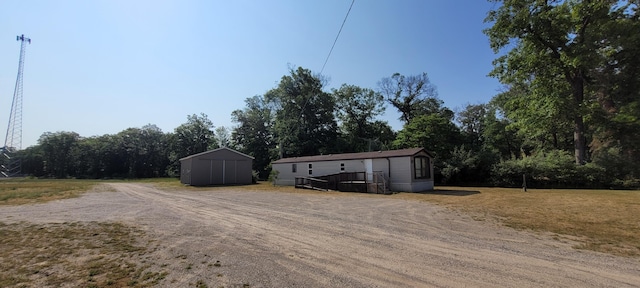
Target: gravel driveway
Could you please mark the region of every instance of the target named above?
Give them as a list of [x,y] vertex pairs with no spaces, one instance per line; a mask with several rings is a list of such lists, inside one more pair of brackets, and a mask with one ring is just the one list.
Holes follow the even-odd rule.
[[594,252],[572,249],[570,244],[555,240],[543,235],[512,230],[489,221],[475,221],[469,217],[428,203],[396,199],[386,196],[349,193],[294,193],[239,190],[234,188],[205,191],[164,191],[145,184],[115,183],[101,188],[108,191],[87,193],[83,197],[33,205],[0,207],[0,222],[28,221],[38,223],[85,221],[116,221],[139,227],[146,232],[147,241],[155,247],[146,260],[170,272],[161,286],[182,287],[203,283],[211,287],[513,287],[640,287],[640,260],[613,256]]

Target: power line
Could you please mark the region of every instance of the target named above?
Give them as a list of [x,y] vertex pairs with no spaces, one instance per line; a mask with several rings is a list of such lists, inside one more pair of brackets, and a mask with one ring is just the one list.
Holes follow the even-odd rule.
[[321,75],[329,59],[337,41],[340,35],[346,21],[352,8],[355,1],[356,0],[352,0],[352,2],[349,8],[336,37],[331,48],[325,61],[320,72]]
[[[352,0],[352,2],[343,21],[336,37],[325,61],[320,72],[320,76],[322,73],[329,59],[337,41],[339,37],[349,15],[355,1],[356,0]],[[315,96],[310,96],[312,97],[307,98],[300,111],[300,115],[297,119],[301,119],[304,114],[305,109],[310,99],[314,97]],[[283,146],[282,139],[280,139],[279,144],[279,153],[280,158],[282,158],[284,154],[284,148]],[[296,128],[295,126],[291,126],[291,133]]]

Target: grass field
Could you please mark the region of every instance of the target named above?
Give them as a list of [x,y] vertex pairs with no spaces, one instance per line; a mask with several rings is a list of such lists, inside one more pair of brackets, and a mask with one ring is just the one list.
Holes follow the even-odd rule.
[[[148,243],[137,243],[143,232],[119,223],[81,223],[39,224],[21,223],[7,224],[0,222],[0,283],[0,287],[28,287],[69,285],[79,287],[151,287],[168,274],[162,271],[146,271],[147,267],[127,261],[131,256],[140,257],[150,250]],[[0,180],[0,205],[14,205],[38,203],[75,197],[77,197],[101,182],[89,180],[46,180],[17,178]]]
[[0,222],[0,278],[0,287],[58,287],[62,286],[83,287],[151,287],[167,275],[166,271],[149,271],[150,264],[140,265],[128,260],[133,257],[140,258],[153,248],[149,243],[139,243],[138,240],[143,232],[119,223],[95,223],[30,224],[25,223],[4,224]]
[[88,190],[100,182],[93,180],[64,180],[50,179],[44,180],[38,179],[18,178],[0,179],[0,205],[18,205],[23,204],[44,202],[61,199],[76,197],[80,195]]
[[640,257],[640,191],[601,190],[549,189],[530,189],[525,193],[521,189],[493,188],[437,187],[436,192],[416,194],[403,193],[394,195],[396,197],[425,201],[442,205],[467,213],[479,220],[490,218],[498,219],[504,225],[518,229],[555,233],[557,238],[566,238],[580,242],[575,248],[592,250],[616,255],[636,257]]

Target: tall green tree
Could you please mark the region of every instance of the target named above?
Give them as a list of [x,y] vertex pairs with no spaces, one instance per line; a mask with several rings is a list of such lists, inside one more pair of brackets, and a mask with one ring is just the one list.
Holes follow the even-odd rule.
[[402,130],[398,132],[396,139],[393,143],[395,148],[402,148],[423,147],[431,151],[435,152],[436,160],[442,161],[449,158],[454,148],[462,144],[462,137],[459,128],[453,122],[451,118],[447,118],[437,114],[431,114],[418,116],[409,123],[404,126]]
[[336,142],[338,134],[336,121],[334,115],[335,101],[332,95],[323,91],[323,82],[320,76],[313,74],[310,70],[300,67],[290,70],[290,74],[282,77],[277,87],[269,91],[264,96],[275,109],[276,113],[274,128],[276,139],[278,143],[281,157],[313,155],[331,153],[335,150]]
[[431,151],[435,154],[434,167],[434,172],[438,183],[442,178],[442,170],[445,166],[445,163],[451,158],[453,149],[462,144],[461,135],[458,128],[451,119],[438,114],[430,114],[428,115],[422,115],[415,118],[409,123],[404,125],[403,129],[399,131],[393,145],[394,148],[404,148],[423,147]]
[[386,77],[378,82],[379,91],[383,94],[387,101],[401,113],[400,119],[406,124],[410,122],[415,117],[426,114],[441,113],[441,108],[442,101],[438,99],[436,87],[431,83],[426,72],[419,75],[404,76],[399,73],[395,73],[390,77]]
[[231,113],[232,121],[237,124],[231,133],[231,139],[238,150],[255,158],[253,164],[253,170],[257,171],[261,179],[266,179],[270,172],[270,164],[272,160],[276,159],[277,153],[274,149],[276,148],[273,132],[274,118],[274,113],[263,96],[255,96],[245,99],[246,107],[241,110],[236,110]]
[[142,172],[137,173],[139,178],[164,177],[166,172],[166,167],[169,163],[167,147],[168,143],[166,135],[160,128],[153,124],[147,124],[141,128],[142,148],[140,152],[142,168]]
[[393,133],[387,133],[390,135],[385,135],[385,129],[381,129],[384,123],[374,120],[385,111],[384,101],[384,97],[379,93],[371,89],[363,88],[353,85],[344,84],[338,89],[333,89],[332,93],[336,101],[336,116],[340,121],[341,135],[345,142],[345,149],[341,152],[359,152],[368,151],[378,148],[382,138],[393,136]]
[[562,87],[542,87],[534,92],[524,85],[514,85],[507,90],[495,96],[491,101],[509,119],[507,128],[518,133],[520,137],[524,140],[522,148],[526,151],[537,150],[551,150],[558,149],[570,151],[574,148],[574,135],[572,129],[573,116],[563,112],[565,105],[559,102],[566,98],[558,97],[558,91],[562,91]]
[[168,135],[169,159],[170,163],[167,171],[170,176],[175,176],[179,175],[179,159],[191,155],[207,151],[216,147],[217,143],[215,142],[214,125],[212,121],[208,119],[206,114],[202,113],[199,115],[193,114],[187,116],[187,122],[182,124],[175,128],[173,133]]
[[71,173],[75,170],[74,164],[75,164],[73,153],[72,153],[80,138],[79,134],[72,132],[56,132],[54,133],[46,132],[41,135],[38,141],[38,145],[42,146],[44,173],[47,175],[57,178],[64,178],[69,177]]
[[137,169],[140,165],[141,160],[139,156],[143,151],[142,147],[141,130],[138,128],[129,128],[124,130],[117,134],[119,142],[118,152],[120,152],[123,160],[121,164],[125,167],[127,178],[136,178]]
[[461,130],[468,142],[471,149],[477,151],[482,147],[484,140],[483,138],[485,129],[485,120],[489,111],[487,104],[468,104],[463,110],[457,113],[456,119],[460,126]]
[[39,177],[45,176],[44,163],[44,153],[41,145],[34,145],[25,149],[17,151],[19,158],[21,162],[21,173],[32,176]]
[[167,167],[169,163],[167,144],[167,136],[157,126],[151,124],[138,128],[129,128],[113,135],[106,135],[83,138],[74,132],[68,132],[44,133],[39,140],[38,144],[21,151],[25,163],[24,168],[24,173],[35,176],[46,176],[60,178],[70,177],[83,178],[149,178],[166,176]]
[[129,128],[117,134],[116,136],[119,142],[119,151],[117,151],[124,161],[122,162],[125,166],[127,177],[132,178],[145,178],[158,177],[164,175],[166,166],[168,164],[168,160],[166,145],[166,139],[160,128],[155,125],[149,124],[139,128]]
[[513,126],[509,119],[498,115],[499,113],[496,108],[490,105],[491,108],[487,111],[483,126],[482,138],[483,142],[483,150],[485,150],[497,154],[499,158],[504,160],[521,157],[522,143],[522,137],[518,135],[518,130]]
[[82,138],[77,144],[73,154],[77,164],[75,168],[74,176],[80,178],[92,178],[96,179],[113,177],[117,178],[126,177],[128,170],[125,166],[126,161],[124,155],[120,155],[120,138],[115,135],[111,135],[107,135],[88,137],[90,138]]
[[182,124],[175,128],[174,133],[176,138],[178,151],[174,151],[182,157],[206,151],[212,148],[216,145],[215,140],[214,129],[215,127],[213,123],[206,114],[202,113],[199,115],[193,114],[187,116],[187,122]]
[[[504,49],[509,50],[494,61],[495,69],[490,73],[503,83],[509,85],[528,88],[527,102],[544,103],[547,111],[567,117],[572,123],[575,163],[584,164],[587,160],[587,137],[590,133],[584,119],[589,117],[588,103],[595,98],[588,85],[593,85],[595,71],[602,70],[610,58],[604,53],[626,46],[612,46],[610,39],[619,35],[620,28],[616,23],[622,19],[637,17],[637,1],[621,1],[615,0],[587,1],[489,0],[498,4],[497,9],[490,11],[485,21],[493,25],[484,31],[489,37],[491,46],[497,54]],[[525,120],[534,125],[542,126],[546,123],[536,121],[533,114],[530,118],[526,112],[519,120]],[[534,107],[530,111],[540,108]]]
[[215,134],[214,132],[215,141],[219,147],[225,147],[232,148],[233,145],[230,131],[225,126],[221,126],[216,128],[215,129]]
[[636,1],[618,1],[619,9],[611,11],[612,19],[606,26],[600,28],[609,35],[603,41],[608,44],[601,49],[600,53],[603,57],[604,63],[590,73],[593,80],[592,91],[595,95],[595,100],[590,102],[590,108],[596,111],[587,123],[595,128],[594,137],[590,148],[594,155],[594,162],[618,171],[616,178],[636,179],[640,178],[640,163],[627,159],[640,159],[640,129],[640,32],[640,3]]

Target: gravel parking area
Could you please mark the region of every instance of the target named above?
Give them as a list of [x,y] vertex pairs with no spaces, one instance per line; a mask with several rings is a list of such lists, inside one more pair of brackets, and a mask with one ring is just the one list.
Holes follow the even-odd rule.
[[476,221],[466,215],[424,202],[396,199],[381,195],[330,192],[326,193],[291,193],[267,191],[250,191],[231,188],[206,191],[165,191],[149,185],[132,183],[110,183],[80,197],[41,204],[0,207],[0,222],[58,223],[84,221],[119,222],[141,228],[156,248],[151,254],[154,264],[167,270],[169,274],[161,284],[165,287],[194,286],[198,283],[213,287],[564,287],[640,287],[640,260],[620,257],[570,248],[572,243],[561,242],[545,235],[514,230],[491,221]]

